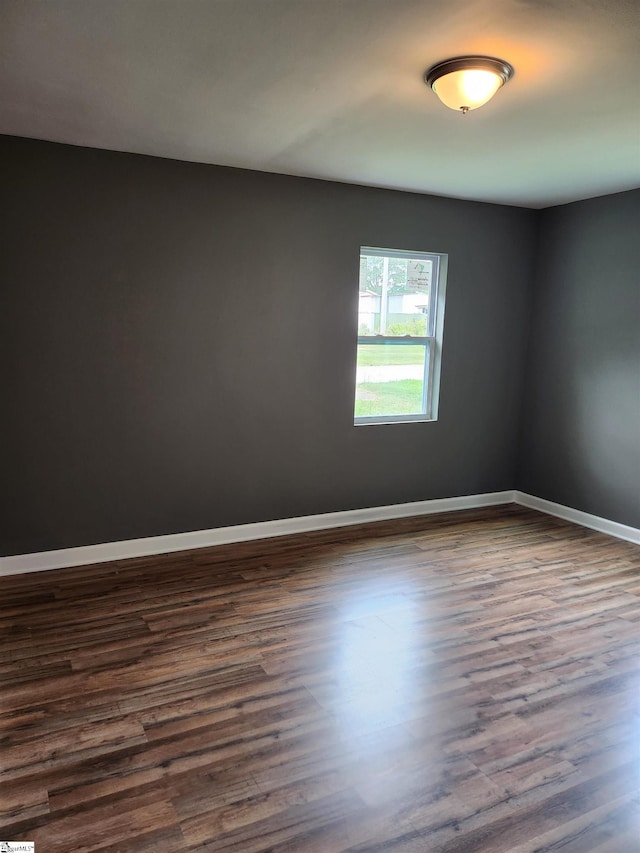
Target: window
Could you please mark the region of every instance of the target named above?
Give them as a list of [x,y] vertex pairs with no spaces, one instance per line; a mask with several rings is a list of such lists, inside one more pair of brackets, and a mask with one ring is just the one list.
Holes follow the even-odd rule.
[[447,255],[363,247],[360,256],[357,364],[355,396],[355,425],[437,420]]

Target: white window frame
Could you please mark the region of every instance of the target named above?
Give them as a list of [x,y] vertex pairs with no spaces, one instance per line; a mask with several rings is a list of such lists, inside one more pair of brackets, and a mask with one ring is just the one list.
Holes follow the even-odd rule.
[[[429,300],[427,336],[409,336],[358,335],[357,344],[392,346],[417,345],[425,345],[425,373],[423,381],[423,409],[421,413],[393,415],[354,416],[354,426],[377,425],[408,422],[437,422],[438,416],[446,286],[448,263],[448,255],[440,253],[394,249],[386,249],[366,246],[360,248],[360,257],[369,256],[417,260],[424,258],[433,261],[432,277]],[[357,390],[357,382],[353,383]]]

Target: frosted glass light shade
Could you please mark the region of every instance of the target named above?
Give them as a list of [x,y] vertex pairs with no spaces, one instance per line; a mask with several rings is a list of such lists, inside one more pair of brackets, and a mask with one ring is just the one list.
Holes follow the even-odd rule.
[[425,82],[433,89],[444,104],[454,110],[464,113],[477,108],[488,102],[505,82],[510,79],[514,72],[512,66],[502,60],[491,57],[474,56],[453,58],[437,64],[425,73]]
[[465,111],[476,109],[489,101],[495,94],[502,84],[501,78],[493,72],[484,70],[462,70],[447,74],[436,81],[433,85],[433,89],[444,104],[452,109]]

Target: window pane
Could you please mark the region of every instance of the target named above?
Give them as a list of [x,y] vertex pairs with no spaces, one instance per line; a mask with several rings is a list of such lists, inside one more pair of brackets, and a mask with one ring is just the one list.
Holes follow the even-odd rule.
[[424,387],[428,344],[380,344],[358,344],[356,386],[355,417],[424,414]]
[[429,310],[433,269],[432,258],[389,257],[366,254],[360,256],[358,331],[360,335],[411,336],[423,337],[431,334]]

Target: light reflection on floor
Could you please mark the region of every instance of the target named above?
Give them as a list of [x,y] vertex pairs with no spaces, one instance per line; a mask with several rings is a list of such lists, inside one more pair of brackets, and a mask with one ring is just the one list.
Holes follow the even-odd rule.
[[[394,725],[401,721],[413,692],[411,673],[416,664],[416,651],[422,640],[418,635],[424,628],[424,620],[417,624],[417,610],[411,599],[411,588],[399,592],[398,586],[374,581],[358,589],[351,598],[343,603],[340,636],[332,669],[336,678],[336,715],[341,739],[348,740],[377,729]],[[385,614],[393,616],[393,626],[384,621]]]

